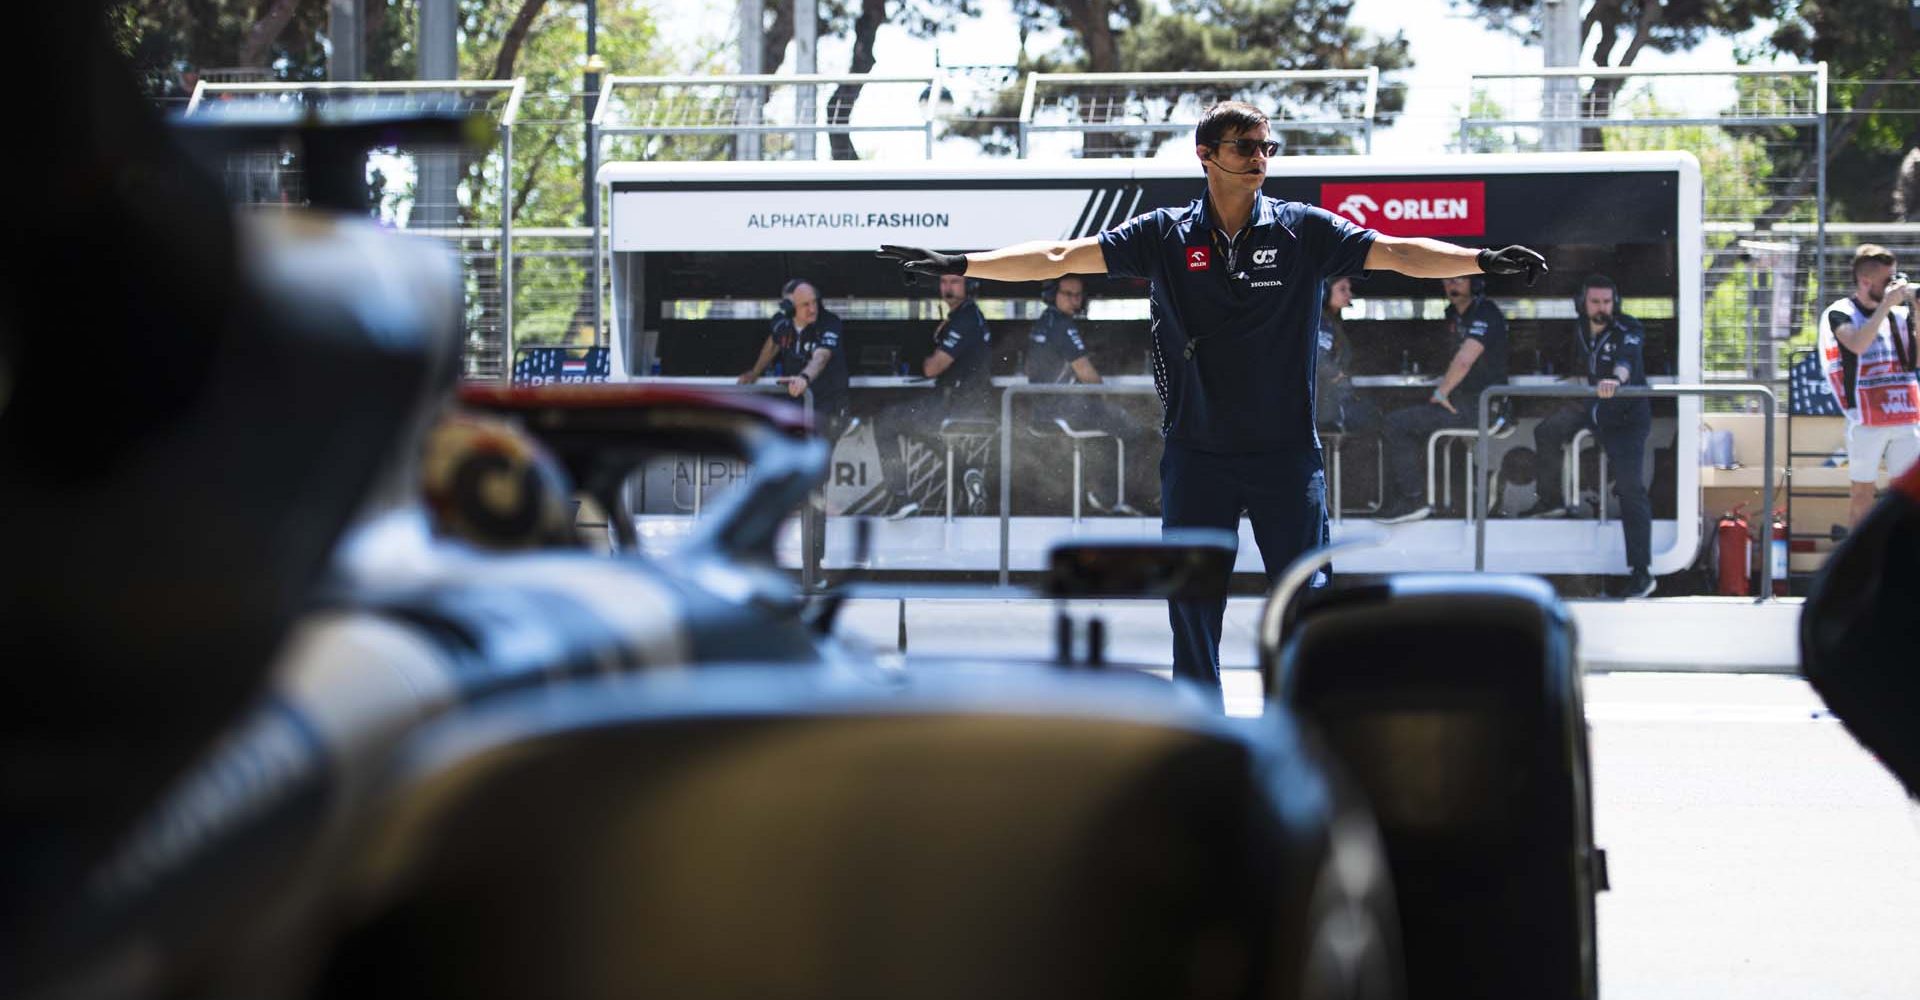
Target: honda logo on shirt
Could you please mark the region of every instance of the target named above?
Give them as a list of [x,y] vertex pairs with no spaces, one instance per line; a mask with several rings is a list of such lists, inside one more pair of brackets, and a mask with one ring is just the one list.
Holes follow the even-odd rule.
[[1207,269],[1209,265],[1210,253],[1207,247],[1188,247],[1186,261],[1188,271],[1202,271]]
[[1393,236],[1414,237],[1451,236],[1482,236],[1486,230],[1484,181],[1323,183],[1320,205],[1354,222]]

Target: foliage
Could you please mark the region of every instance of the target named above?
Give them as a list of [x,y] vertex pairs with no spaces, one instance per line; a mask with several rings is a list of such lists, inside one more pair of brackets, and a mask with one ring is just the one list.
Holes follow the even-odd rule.
[[[1349,22],[1351,3],[1343,0],[1174,0],[1167,11],[1126,2],[1101,7],[1105,18],[1094,23],[1077,0],[1023,0],[1015,5],[1026,30],[1060,29],[1069,39],[1058,51],[1021,59],[1020,72],[1150,72],[1348,69],[1375,66],[1386,72],[1411,65],[1405,35],[1374,37]],[[1274,129],[1294,148],[1338,144],[1339,136],[1319,129],[1284,129],[1285,118],[1327,117],[1327,107],[1339,101],[1338,87],[1296,84],[1270,87],[1228,86],[1197,94],[1200,105],[1231,97],[1252,101],[1275,115]],[[976,139],[988,153],[1005,154],[1016,151],[1019,94],[999,93],[988,106],[968,109],[969,121],[957,122],[953,132]],[[1108,96],[1112,113],[1156,122],[1191,121],[1194,106],[1173,104],[1166,89],[1138,85]],[[1088,135],[1084,155],[1150,155],[1176,132]],[[1398,89],[1382,88],[1375,121],[1386,122],[1404,105],[1404,95]],[[1102,54],[1110,46],[1110,61]]]
[[1920,89],[1920,33],[1913,16],[1884,0],[1802,0],[1788,9],[1769,40],[1771,50],[1807,61],[1827,61],[1830,75],[1828,160],[1831,213],[1834,219],[1876,220],[1889,218],[1892,186],[1903,154],[1920,143],[1912,115]]

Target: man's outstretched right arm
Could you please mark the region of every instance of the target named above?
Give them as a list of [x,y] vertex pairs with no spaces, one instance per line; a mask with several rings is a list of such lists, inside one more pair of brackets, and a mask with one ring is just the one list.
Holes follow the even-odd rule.
[[1097,236],[1067,241],[1031,241],[995,250],[961,254],[943,254],[918,248],[883,245],[877,256],[897,262],[907,271],[926,275],[961,274],[982,280],[1019,281],[1047,280],[1069,274],[1105,274],[1108,268]]

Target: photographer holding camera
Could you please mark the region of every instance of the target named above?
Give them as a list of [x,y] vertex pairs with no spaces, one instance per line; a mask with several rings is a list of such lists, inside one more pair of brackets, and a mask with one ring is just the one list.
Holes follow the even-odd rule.
[[1847,418],[1851,523],[1857,524],[1873,505],[1882,456],[1886,459],[1889,475],[1896,477],[1920,460],[1920,381],[1916,377],[1916,346],[1912,307],[1914,293],[1904,274],[1896,272],[1894,255],[1884,247],[1863,243],[1852,258],[1855,293],[1828,306],[1819,336],[1819,349],[1828,384]]

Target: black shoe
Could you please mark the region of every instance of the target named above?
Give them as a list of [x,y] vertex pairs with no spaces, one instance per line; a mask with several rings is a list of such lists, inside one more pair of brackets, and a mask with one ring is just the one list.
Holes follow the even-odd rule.
[[1643,598],[1652,595],[1657,588],[1657,583],[1654,577],[1645,570],[1634,570],[1628,580],[1624,594],[1624,598]]
[[1533,505],[1522,511],[1517,516],[1522,519],[1554,519],[1569,517],[1569,509],[1563,505],[1555,504],[1548,504],[1536,501]]
[[1427,504],[1412,500],[1403,500],[1391,504],[1373,516],[1373,520],[1378,523],[1387,524],[1396,524],[1412,522],[1424,519],[1431,515],[1431,507]]

